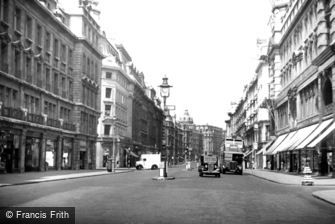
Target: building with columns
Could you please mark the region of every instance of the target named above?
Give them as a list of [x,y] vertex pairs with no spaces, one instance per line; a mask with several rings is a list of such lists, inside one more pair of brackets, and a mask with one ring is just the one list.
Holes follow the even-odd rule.
[[100,28],[91,15],[87,7],[80,5],[73,11],[67,11],[58,5],[58,1],[50,0],[37,1],[1,0],[0,9],[0,59],[0,138],[1,168],[8,172],[43,171],[50,169],[65,169],[94,168],[95,160],[95,144],[97,136],[96,126],[100,112],[99,92],[101,61],[103,56],[98,50],[98,41],[100,34]]
[[269,49],[269,57],[270,65],[273,69],[273,77],[272,84],[276,87],[274,92],[275,100],[275,128],[277,139],[267,152],[272,161],[272,168],[292,172],[301,172],[305,166],[309,166],[313,172],[323,175],[335,175],[334,169],[335,159],[334,124],[335,109],[333,100],[335,93],[334,89],[335,79],[333,74],[335,58],[333,48],[335,36],[334,10],[335,6],[335,1],[307,0],[296,0],[294,1],[275,1],[273,7],[273,13],[272,17],[273,23]]
[[[335,176],[334,168],[335,162],[335,125],[334,121],[335,111],[334,101],[335,87],[334,69],[335,59],[334,47],[335,31],[334,13],[335,1],[309,0],[273,0],[272,14],[270,20],[271,35],[266,56],[266,61],[268,65],[269,90],[268,95],[264,100],[259,102],[259,108],[268,108],[268,123],[269,130],[266,136],[270,136],[267,142],[256,152],[256,163],[261,164],[267,168],[279,171],[301,173],[305,167],[310,167],[314,174],[322,175]],[[240,133],[238,128],[244,125],[237,125],[239,118],[245,113],[245,122],[248,131],[249,120],[248,103],[248,94],[243,109],[242,100],[228,122],[231,133],[236,135]],[[251,146],[247,137],[245,147]],[[259,165],[252,168],[263,168]],[[257,158],[262,153],[262,157]],[[251,93],[252,89],[247,90]],[[260,158],[264,160],[259,162]]]

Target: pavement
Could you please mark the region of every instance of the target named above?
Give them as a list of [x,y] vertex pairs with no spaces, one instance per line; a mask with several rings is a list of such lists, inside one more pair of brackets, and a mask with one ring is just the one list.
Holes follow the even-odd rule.
[[70,179],[81,178],[95,176],[107,175],[118,174],[122,173],[131,172],[135,170],[135,168],[118,168],[113,172],[109,172],[105,169],[89,170],[64,170],[56,171],[36,172],[14,173],[0,174],[0,187],[4,187],[8,186],[19,185],[30,184],[44,182],[54,181]]
[[[285,173],[274,171],[269,170],[249,169],[245,169],[244,172],[258,177],[273,182],[280,184],[291,185],[302,185],[302,181],[304,180],[304,176],[295,174]],[[320,186],[324,186],[329,187],[334,189],[326,190],[318,190],[313,192],[312,194],[314,197],[327,202],[331,204],[335,205],[335,178],[327,177],[316,176],[312,176],[313,185],[311,186],[305,186],[307,187]]]

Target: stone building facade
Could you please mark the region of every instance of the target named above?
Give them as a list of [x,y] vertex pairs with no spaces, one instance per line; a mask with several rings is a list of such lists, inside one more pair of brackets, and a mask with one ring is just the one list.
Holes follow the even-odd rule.
[[[50,169],[65,169],[94,168],[95,160],[96,125],[99,114],[99,80],[102,55],[97,49],[96,39],[99,38],[99,27],[84,6],[78,7],[75,15],[60,8],[56,1],[17,1],[1,0],[0,29],[0,40],[1,44],[0,53],[1,62],[0,69],[0,133],[1,167],[8,172],[20,172],[36,170],[43,171]],[[89,35],[82,27],[90,27]],[[78,23],[82,25],[78,27]]]
[[[334,170],[335,159],[334,134],[334,102],[334,56],[333,47],[335,35],[335,26],[333,18],[335,1],[303,0],[295,1],[282,1],[282,4],[274,4],[274,23],[278,28],[278,34],[272,33],[278,37],[271,39],[270,52],[277,52],[271,54],[271,59],[277,55],[281,58],[274,67],[280,78],[280,83],[276,83],[281,89],[275,94],[276,131],[277,139],[267,154],[271,157],[273,168],[293,172],[301,172],[305,166],[309,166],[313,171],[321,175],[335,175]],[[276,13],[282,16],[278,19]],[[270,65],[274,62],[270,59]]]

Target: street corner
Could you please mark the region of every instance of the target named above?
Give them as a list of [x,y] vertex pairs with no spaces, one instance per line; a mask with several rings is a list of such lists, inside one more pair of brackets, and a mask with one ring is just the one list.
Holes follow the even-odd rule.
[[316,191],[312,193],[313,197],[314,197],[329,203],[333,205],[335,205],[335,189],[333,190],[326,190]]

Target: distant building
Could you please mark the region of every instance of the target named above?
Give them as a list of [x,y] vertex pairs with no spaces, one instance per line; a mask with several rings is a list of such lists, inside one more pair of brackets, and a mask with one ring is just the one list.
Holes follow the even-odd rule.
[[179,123],[182,131],[183,139],[184,150],[188,153],[187,157],[191,160],[196,160],[199,158],[203,151],[203,145],[202,143],[203,137],[200,131],[198,129],[197,131],[197,126],[193,123],[193,119],[189,114],[188,110],[185,110],[184,115],[180,118]]
[[219,155],[221,147],[223,140],[223,130],[222,128],[206,124],[207,125],[197,125],[197,130],[199,130],[202,135],[203,153],[206,154],[212,154]]

